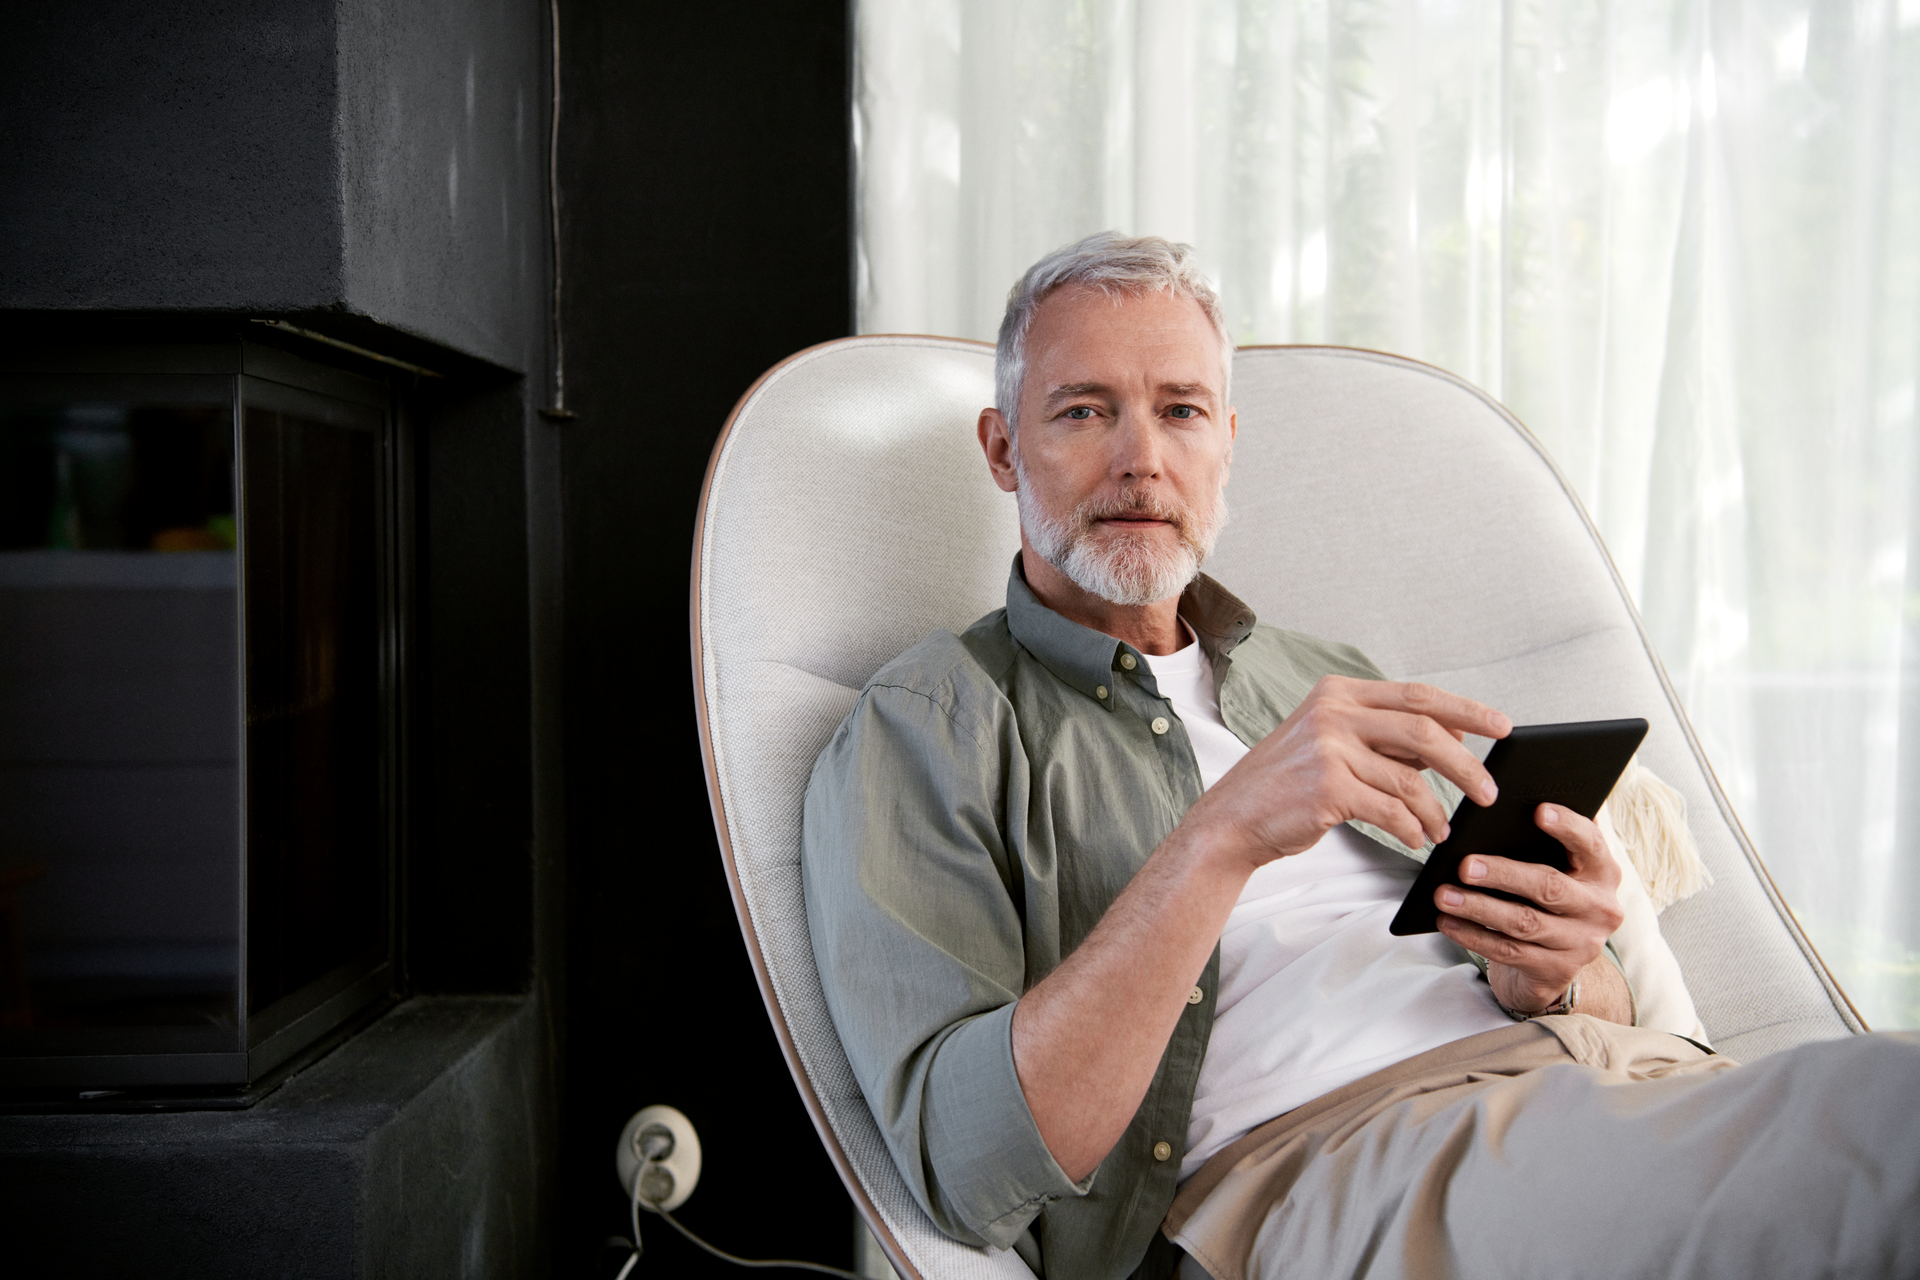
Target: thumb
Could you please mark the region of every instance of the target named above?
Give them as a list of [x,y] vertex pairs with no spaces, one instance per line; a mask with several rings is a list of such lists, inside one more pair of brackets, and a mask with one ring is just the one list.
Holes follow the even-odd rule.
[[1540,829],[1560,842],[1568,852],[1569,874],[1574,878],[1605,883],[1618,881],[1619,869],[1594,823],[1571,809],[1543,802],[1536,808],[1536,822]]

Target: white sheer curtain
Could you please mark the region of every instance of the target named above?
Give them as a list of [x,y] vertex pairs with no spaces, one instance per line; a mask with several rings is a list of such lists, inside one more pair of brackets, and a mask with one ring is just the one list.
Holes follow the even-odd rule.
[[1394,350],[1451,368],[1500,396],[1548,444],[1601,524],[1738,809],[1788,898],[1873,1026],[1920,1026],[1920,561],[1914,406],[1920,359],[1920,0],[860,0],[856,75],[860,328],[993,338],[1007,286],[1041,252],[1105,226],[1192,241],[1221,287],[1238,342],[1335,342]]

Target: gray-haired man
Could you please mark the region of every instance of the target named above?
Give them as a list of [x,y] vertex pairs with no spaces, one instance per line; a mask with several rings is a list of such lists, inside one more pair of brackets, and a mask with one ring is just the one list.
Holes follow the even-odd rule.
[[[902,1173],[939,1227],[966,1242],[1016,1249],[1051,1280],[1169,1274],[1178,1266],[1228,1276],[1644,1274],[1680,1260],[1690,1276],[1920,1272],[1920,1229],[1904,1214],[1920,1192],[1920,1053],[1911,1041],[1873,1037],[1740,1070],[1679,1036],[1634,1025],[1635,999],[1607,942],[1625,919],[1622,871],[1593,822],[1548,805],[1537,818],[1569,850],[1570,873],[1494,858],[1469,859],[1466,876],[1539,905],[1443,889],[1442,935],[1394,939],[1385,926],[1459,793],[1485,803],[1493,784],[1461,735],[1503,736],[1511,725],[1498,711],[1432,687],[1391,682],[1356,649],[1258,625],[1245,605],[1198,571],[1221,525],[1236,422],[1227,394],[1232,354],[1217,301],[1182,246],[1104,235],[1043,258],[1014,290],[1000,338],[996,407],[981,412],[979,437],[996,482],[1018,495],[1023,537],[1004,608],[959,635],[934,635],[878,672],[817,763],[806,806],[804,871],[814,947],[837,1028]],[[1816,1143],[1771,1100],[1815,1072],[1846,1081]],[[1791,1143],[1796,1182],[1753,1156]]]

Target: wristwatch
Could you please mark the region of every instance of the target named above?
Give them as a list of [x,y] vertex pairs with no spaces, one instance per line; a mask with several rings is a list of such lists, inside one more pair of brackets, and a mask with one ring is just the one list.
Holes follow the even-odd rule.
[[1523,1022],[1539,1017],[1572,1013],[1578,1002],[1579,994],[1577,977],[1559,1000],[1542,1009],[1531,1012],[1516,1011],[1501,1004],[1502,1010],[1514,1021]]

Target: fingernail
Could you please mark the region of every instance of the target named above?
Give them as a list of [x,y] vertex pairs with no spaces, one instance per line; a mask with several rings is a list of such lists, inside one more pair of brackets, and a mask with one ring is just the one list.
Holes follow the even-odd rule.
[[1489,778],[1480,790],[1480,797],[1482,805],[1491,805],[1496,799],[1498,795],[1497,785]]
[[1543,806],[1540,822],[1543,827],[1556,826],[1559,820],[1557,810],[1551,806]]
[[1502,713],[1494,712],[1490,718],[1491,727],[1496,731],[1496,735],[1502,736],[1511,731],[1513,724],[1511,718]]
[[1463,865],[1463,871],[1466,878],[1477,880],[1483,878],[1486,872],[1485,863],[1478,859],[1470,859]]
[[1464,901],[1463,894],[1458,890],[1451,888],[1443,888],[1440,895],[1441,901],[1447,907],[1458,907]]

